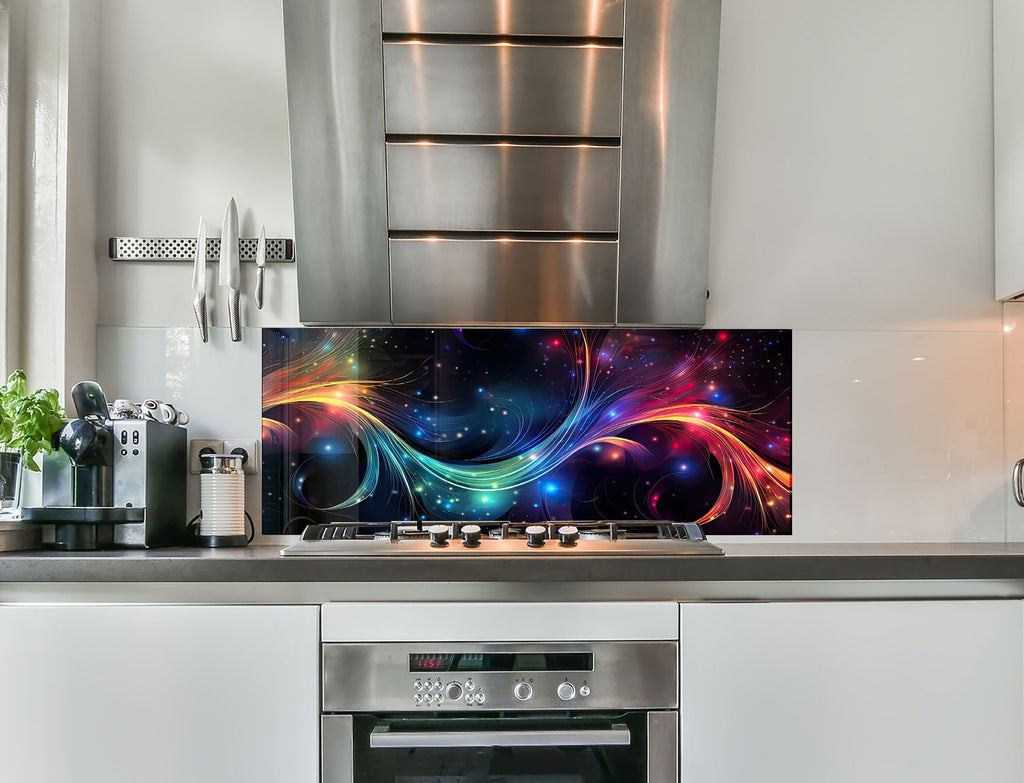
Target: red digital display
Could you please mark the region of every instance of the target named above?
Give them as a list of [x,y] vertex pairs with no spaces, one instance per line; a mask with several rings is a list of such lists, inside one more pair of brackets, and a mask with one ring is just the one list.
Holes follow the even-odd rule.
[[448,671],[451,667],[454,655],[450,654],[442,654],[422,653],[410,655],[410,671],[415,672],[442,671]]

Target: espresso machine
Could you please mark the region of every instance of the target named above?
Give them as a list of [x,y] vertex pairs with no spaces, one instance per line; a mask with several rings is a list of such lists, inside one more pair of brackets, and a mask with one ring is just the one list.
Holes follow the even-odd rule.
[[44,524],[43,541],[64,550],[88,550],[112,547],[156,547],[183,544],[186,519],[187,431],[182,427],[148,419],[111,419],[103,392],[97,383],[84,380],[73,387],[72,397],[78,417],[67,422],[59,436],[59,448],[42,460],[42,506],[21,509],[23,521]]

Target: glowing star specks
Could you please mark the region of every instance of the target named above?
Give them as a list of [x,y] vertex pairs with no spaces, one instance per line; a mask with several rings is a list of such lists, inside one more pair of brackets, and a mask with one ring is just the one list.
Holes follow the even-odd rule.
[[277,467],[265,516],[275,533],[292,517],[328,512],[332,518],[383,521],[400,518],[549,520],[646,518],[697,521],[710,533],[791,533],[790,412],[790,332],[782,331],[472,329],[269,329],[264,331],[263,419],[265,464]]

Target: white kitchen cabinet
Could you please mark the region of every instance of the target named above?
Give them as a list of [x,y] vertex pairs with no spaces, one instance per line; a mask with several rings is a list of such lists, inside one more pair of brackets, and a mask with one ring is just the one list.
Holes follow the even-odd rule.
[[20,783],[112,783],[227,783],[315,783],[319,777],[318,608],[301,606],[21,605],[0,607],[0,768],[0,779]]
[[1024,45],[1024,4],[1016,0],[993,0],[993,72],[994,176],[995,294],[997,299],[1015,298],[1024,293],[1024,222],[1020,218],[1024,205]]
[[964,783],[1020,783],[1024,770],[1021,747],[1024,734],[1024,617],[1021,601],[954,601],[707,604],[681,606],[681,766],[683,783],[823,783]]

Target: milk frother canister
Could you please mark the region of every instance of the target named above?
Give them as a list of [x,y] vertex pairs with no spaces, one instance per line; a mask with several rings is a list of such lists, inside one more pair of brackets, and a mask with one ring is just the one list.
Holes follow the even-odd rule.
[[246,533],[245,495],[243,464],[243,456],[234,454],[202,454],[201,459],[200,484],[201,516],[199,527],[199,544],[211,547],[244,546],[248,543]]

